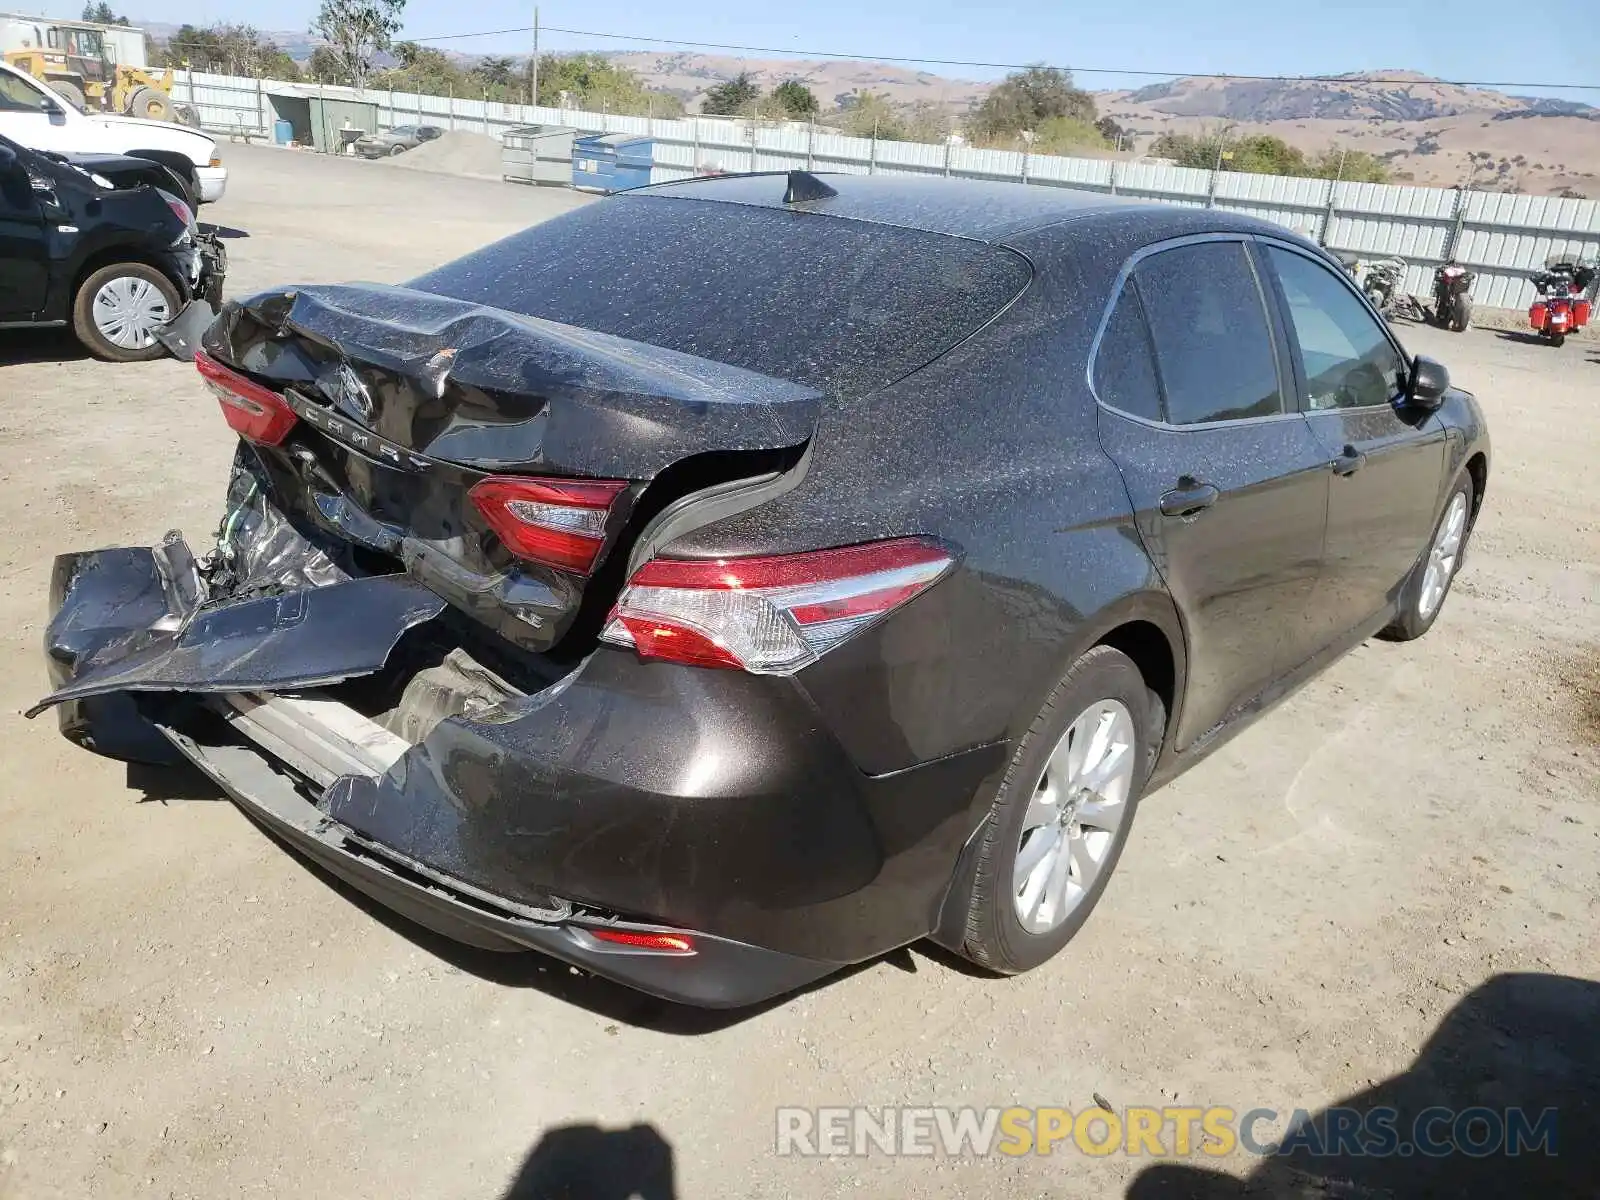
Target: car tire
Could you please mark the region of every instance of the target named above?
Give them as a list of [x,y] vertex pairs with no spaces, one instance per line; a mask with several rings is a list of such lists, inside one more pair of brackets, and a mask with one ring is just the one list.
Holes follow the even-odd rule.
[[[1129,657],[1109,646],[1096,646],[1077,660],[1054,690],[1019,745],[993,801],[964,885],[970,896],[962,952],[971,961],[1004,975],[1022,972],[1042,964],[1064,947],[1086,920],[1105,889],[1131,829],[1135,809],[1159,748],[1165,721],[1164,708]],[[1098,763],[1102,790],[1087,798],[1074,788],[1096,781],[1093,769]],[[1076,820],[1061,811],[1064,804],[1080,817],[1094,808],[1094,820]],[[1102,734],[1108,747],[1097,760],[1094,756]],[[1071,765],[1076,754],[1081,771],[1075,778]],[[1057,899],[1056,868],[1064,873]],[[1084,885],[1084,873],[1092,862],[1094,872]],[[1115,777],[1103,768],[1114,760]]]
[[130,262],[109,265],[94,272],[83,281],[74,299],[73,310],[73,328],[78,339],[95,357],[114,362],[149,361],[163,356],[167,350],[153,337],[145,344],[120,344],[102,325],[96,311],[97,298],[107,289],[124,291],[137,301],[130,313],[130,319],[136,319],[139,313],[154,315],[158,298],[165,311],[164,322],[174,319],[182,306],[178,287],[157,269],[142,263]]
[[1474,485],[1469,475],[1463,473],[1452,488],[1424,551],[1408,576],[1401,590],[1395,619],[1377,635],[1389,641],[1409,641],[1420,637],[1430,629],[1440,613],[1464,558],[1473,523]]
[[83,90],[75,84],[67,80],[48,80],[47,87],[65,100],[80,112],[86,111],[86,96]]
[[388,150],[388,157],[395,157],[405,152],[407,147],[401,145],[397,145]]

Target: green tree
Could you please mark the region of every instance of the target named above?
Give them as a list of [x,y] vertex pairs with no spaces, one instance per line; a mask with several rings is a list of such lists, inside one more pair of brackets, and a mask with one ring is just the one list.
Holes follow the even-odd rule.
[[[631,115],[678,116],[683,112],[681,99],[671,94],[648,89],[634,72],[597,53],[580,53],[567,55],[548,54],[540,57],[538,67],[538,104],[551,107],[559,106],[565,93],[570,105],[581,109]],[[524,73],[529,72],[530,64],[524,64]]]
[[311,30],[326,40],[338,57],[347,78],[357,87],[364,87],[374,54],[389,49],[401,26],[401,16],[407,0],[323,0]]
[[771,94],[771,98],[780,108],[783,113],[794,119],[813,117],[819,110],[819,103],[810,88],[798,80],[790,79],[778,85]]
[[469,89],[465,72],[441,50],[409,41],[402,41],[393,45],[391,52],[400,65],[384,72],[374,78],[375,85],[398,91],[408,91],[431,95],[451,95],[468,93]]
[[489,56],[480,61],[473,69],[472,73],[487,85],[493,87],[504,87],[512,82],[516,67],[511,57]]
[[761,90],[746,71],[737,76],[709,89],[702,100],[700,112],[706,115],[739,115],[752,113],[761,98]]
[[976,140],[1009,141],[1025,130],[1038,131],[1044,123],[1054,118],[1067,118],[1092,125],[1099,117],[1092,94],[1075,87],[1070,72],[1056,68],[1034,66],[1011,74],[991,91],[974,110],[969,121],[969,130]]
[[1312,160],[1310,173],[1318,177],[1363,182],[1383,183],[1391,180],[1390,166],[1382,159],[1367,152],[1347,150],[1336,146],[1332,146]]
[[93,23],[126,27],[132,27],[132,22],[124,15],[116,15],[107,0],[92,0],[84,6],[81,19]]
[[328,46],[320,45],[314,48],[304,69],[305,75],[313,81],[332,84],[346,84],[350,82],[346,65],[340,55]]
[[1075,117],[1055,116],[1042,121],[1034,131],[1035,137],[1030,150],[1036,153],[1051,154],[1065,154],[1084,149],[1104,150],[1112,144],[1108,142],[1096,124]]
[[217,23],[203,30],[184,24],[169,40],[164,49],[150,58],[155,65],[207,67],[214,66],[227,72],[263,78],[296,79],[300,76],[297,64],[282,48],[251,26]]
[[1128,129],[1107,115],[1098,119],[1094,123],[1096,129],[1104,140],[1114,146],[1119,146],[1123,139],[1131,139],[1132,131]]
[[859,90],[846,97],[840,111],[839,124],[845,134],[861,137],[874,137],[884,140],[906,140],[907,134],[906,124],[900,112],[885,94]]

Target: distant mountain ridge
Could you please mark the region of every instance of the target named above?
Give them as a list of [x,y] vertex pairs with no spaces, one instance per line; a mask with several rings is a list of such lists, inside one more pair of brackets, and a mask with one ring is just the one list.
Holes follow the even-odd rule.
[[[1162,132],[1192,132],[1225,124],[1233,137],[1254,133],[1276,136],[1313,154],[1334,146],[1365,151],[1387,162],[1398,180],[1441,186],[1461,185],[1554,194],[1600,196],[1600,108],[1573,99],[1514,96],[1490,88],[1463,87],[1402,68],[1353,72],[1335,77],[1264,80],[1183,77],[1135,89],[1095,92],[1099,111],[1132,133],[1133,152],[1146,152]],[[692,111],[708,89],[745,71],[765,90],[792,78],[809,86],[825,110],[856,91],[880,92],[899,105],[928,104],[963,113],[986,97],[994,82],[955,79],[907,66],[874,61],[759,58],[686,51],[598,51],[635,72],[648,86],[679,95]],[[303,62],[322,41],[309,33],[262,31],[293,57]],[[145,21],[142,26],[159,39],[172,36],[177,25]],[[485,56],[447,51],[457,61],[467,65]]]

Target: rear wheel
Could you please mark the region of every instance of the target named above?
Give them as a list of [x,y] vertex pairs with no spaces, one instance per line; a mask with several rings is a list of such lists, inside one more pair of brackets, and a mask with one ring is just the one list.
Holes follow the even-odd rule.
[[1463,295],[1456,298],[1450,329],[1457,332],[1463,332],[1470,326],[1472,315],[1472,302],[1470,297]]
[[84,111],[86,107],[86,97],[84,91],[75,83],[69,80],[57,79],[46,81],[49,88],[79,111]]
[[1553,332],[1548,335],[1551,344],[1555,347],[1561,347],[1564,343],[1567,335],[1563,332]]
[[73,313],[74,330],[79,340],[95,357],[118,362],[147,361],[163,356],[165,349],[155,338],[155,332],[179,313],[180,299],[177,287],[159,271],[143,263],[120,263],[102,268],[85,279],[75,299]]
[[1160,738],[1161,706],[1130,659],[1112,647],[1097,646],[1080,658],[1057,686],[1020,745],[992,805],[972,871],[963,955],[1001,973],[1017,973],[1039,965],[1057,953],[1083,925],[1105,888],[1118,861]]
[[1395,620],[1378,635],[1392,641],[1414,640],[1428,631],[1436,620],[1462,561],[1470,531],[1474,489],[1470,477],[1462,474],[1444,507],[1427,550],[1414,567],[1402,590]]

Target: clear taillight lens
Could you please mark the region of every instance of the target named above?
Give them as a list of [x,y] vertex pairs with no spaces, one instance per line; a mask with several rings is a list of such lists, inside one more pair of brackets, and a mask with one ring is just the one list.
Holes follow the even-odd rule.
[[861,545],[778,556],[707,560],[654,559],[640,567],[623,591],[601,636],[604,641],[635,648],[641,656],[701,666],[732,668],[763,674],[792,674],[920,593],[944,575],[956,561],[950,550],[927,538],[903,538]]
[[630,486],[626,481],[533,479],[509,476],[490,476],[474,486],[468,495],[509,551],[516,557],[584,575],[593,568],[604,543],[610,510],[617,497]]
[[196,369],[220,403],[223,414],[230,427],[246,439],[267,445],[278,445],[285,439],[297,420],[297,415],[282,396],[219,363],[204,352],[198,351],[195,357]]

